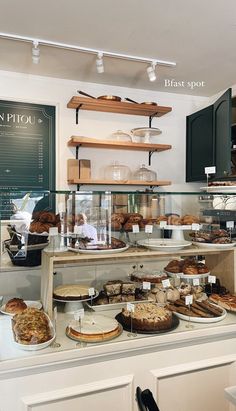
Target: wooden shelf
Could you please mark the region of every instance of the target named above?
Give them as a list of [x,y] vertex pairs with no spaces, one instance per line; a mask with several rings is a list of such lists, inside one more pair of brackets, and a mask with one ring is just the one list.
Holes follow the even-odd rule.
[[86,147],[91,147],[109,149],[136,150],[154,152],[167,150],[172,148],[172,146],[167,144],[156,144],[138,143],[115,141],[101,140],[83,137],[72,136],[68,143],[68,146],[73,147],[81,146]]
[[68,184],[87,185],[120,185],[124,186],[128,185],[151,186],[162,186],[171,185],[171,181],[148,181],[130,180],[124,181],[104,180],[83,179],[76,179],[71,180],[68,180]]
[[101,100],[84,97],[77,96],[73,96],[67,105],[67,108],[85,110],[116,113],[132,115],[160,117],[166,114],[173,109],[170,107],[150,105],[151,104],[137,104],[125,102],[118,102],[107,100]]

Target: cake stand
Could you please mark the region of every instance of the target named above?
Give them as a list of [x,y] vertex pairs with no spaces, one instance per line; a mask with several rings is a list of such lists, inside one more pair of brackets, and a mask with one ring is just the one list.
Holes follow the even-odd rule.
[[[184,231],[192,231],[192,226],[190,225],[167,225],[162,228],[160,227],[157,228],[161,230],[163,229],[166,230],[172,230],[172,233],[171,238],[175,240],[185,240],[184,235]],[[201,229],[201,226],[200,227]]]
[[64,312],[67,314],[72,314],[78,310],[83,308],[83,302],[90,301],[92,304],[92,300],[96,298],[98,295],[99,294],[97,290],[95,290],[95,294],[92,296],[88,298],[75,300],[76,299],[71,300],[67,299],[66,300],[54,298],[52,299],[57,302],[61,302],[65,303]]

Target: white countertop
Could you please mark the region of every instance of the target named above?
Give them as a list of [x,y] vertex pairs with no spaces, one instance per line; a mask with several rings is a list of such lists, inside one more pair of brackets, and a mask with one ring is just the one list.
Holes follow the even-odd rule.
[[[0,374],[8,371],[19,370],[29,367],[34,367],[68,361],[79,360],[94,361],[99,357],[111,357],[140,352],[146,352],[149,350],[161,351],[171,347],[176,348],[177,345],[184,346],[190,344],[198,344],[214,340],[215,339],[236,338],[236,314],[228,313],[225,319],[219,322],[207,324],[197,323],[191,323],[192,328],[187,328],[188,322],[181,320],[178,326],[175,330],[169,332],[158,334],[137,334],[136,337],[129,337],[127,331],[123,331],[121,335],[111,341],[93,344],[89,343],[82,347],[78,345],[76,341],[72,340],[66,336],[65,330],[70,321],[74,317],[70,314],[58,313],[56,342],[60,343],[60,348],[54,348],[50,346],[44,349],[36,351],[25,351],[14,346],[13,337],[11,327],[11,317],[1,314],[0,317],[0,329],[1,333],[0,346]],[[113,317],[121,310],[108,310],[101,313]]]

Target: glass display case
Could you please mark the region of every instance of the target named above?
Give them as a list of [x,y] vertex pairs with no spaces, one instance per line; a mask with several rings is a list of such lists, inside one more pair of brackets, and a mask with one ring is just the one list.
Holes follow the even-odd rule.
[[[209,295],[232,295],[236,291],[235,280],[235,255],[234,248],[236,205],[234,193],[196,192],[108,192],[16,192],[0,193],[1,231],[1,292],[2,296],[0,321],[7,344],[2,350],[2,360],[17,357],[21,349],[21,355],[31,355],[28,351],[35,351],[39,354],[49,353],[55,348],[63,351],[73,349],[77,346],[84,349],[98,343],[119,342],[154,337],[160,333],[171,332],[176,336],[192,328],[199,330],[234,324],[234,314],[219,308],[216,313],[205,311]],[[36,284],[26,291],[26,286],[16,290],[13,285],[11,296],[25,300],[28,307],[42,308],[47,313],[51,332],[46,342],[31,344],[17,343],[15,334],[12,330],[11,319],[14,311],[8,313],[9,284],[4,291],[4,272],[14,270],[21,271],[22,278],[26,278],[31,269],[39,273],[41,284],[37,301],[30,297],[30,292],[35,295]],[[138,304],[152,304],[171,311],[174,319],[165,330],[140,330],[124,322],[120,316],[125,309],[131,312],[138,310]],[[90,330],[99,318],[99,330],[92,341]],[[191,310],[192,304],[201,304],[195,306],[195,312]],[[87,332],[82,332],[87,320]],[[116,329],[114,321],[121,325]],[[192,297],[187,304],[186,296]],[[82,338],[80,333],[88,335]],[[196,310],[203,312],[197,315]]]

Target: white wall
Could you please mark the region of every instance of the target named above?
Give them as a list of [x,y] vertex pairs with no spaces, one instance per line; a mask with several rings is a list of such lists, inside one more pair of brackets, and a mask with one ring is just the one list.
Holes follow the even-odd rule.
[[[111,138],[111,134],[119,129],[129,131],[135,127],[148,127],[148,118],[135,116],[87,111],[81,111],[79,115],[79,125],[75,125],[75,110],[66,108],[68,102],[78,89],[85,91],[90,94],[96,96],[107,94],[119,95],[123,98],[128,97],[140,102],[145,101],[155,101],[162,105],[172,107],[172,111],[163,117],[154,119],[151,126],[161,128],[162,134],[155,138],[155,142],[165,143],[173,146],[172,150],[153,154],[152,161],[152,167],[158,174],[158,179],[172,180],[171,190],[178,190],[185,181],[185,163],[186,115],[190,114],[209,101],[207,97],[200,97],[151,91],[109,86],[104,85],[28,75],[0,71],[0,99],[21,101],[57,105],[57,189],[75,189],[75,186],[67,187],[67,159],[75,157],[75,150],[66,146],[71,135],[82,136],[104,139]],[[92,177],[103,178],[104,167],[115,160],[128,165],[133,171],[143,163],[147,164],[148,154],[144,152],[94,149],[82,148],[80,152],[80,158],[91,158],[92,170]],[[183,187],[187,190],[198,188],[198,184],[193,185],[187,184]],[[167,191],[171,187],[166,187]]]

